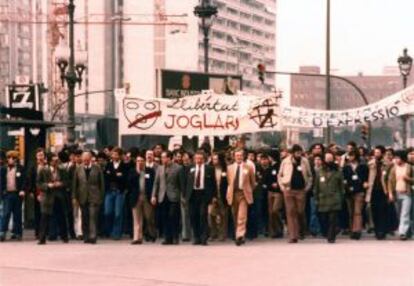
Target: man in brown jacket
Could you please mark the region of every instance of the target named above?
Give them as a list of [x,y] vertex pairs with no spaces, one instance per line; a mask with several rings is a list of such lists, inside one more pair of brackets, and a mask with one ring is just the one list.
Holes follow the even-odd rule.
[[235,161],[232,165],[228,166],[228,182],[227,201],[232,210],[236,232],[236,238],[235,242],[237,246],[244,244],[245,238],[247,219],[248,205],[253,204],[253,190],[256,184],[254,171],[252,167],[244,161],[244,151],[241,149],[237,149],[234,154]]
[[302,147],[298,145],[294,145],[291,151],[291,155],[286,158],[282,161],[278,177],[279,185],[283,193],[285,202],[288,228],[290,243],[297,243],[299,238],[304,239],[306,224],[305,212],[306,198],[306,192],[309,191],[312,185],[312,174],[309,162],[303,155],[303,151]]

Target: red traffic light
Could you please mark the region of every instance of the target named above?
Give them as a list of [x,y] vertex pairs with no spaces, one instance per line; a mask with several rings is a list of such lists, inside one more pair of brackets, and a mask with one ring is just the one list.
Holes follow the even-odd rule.
[[257,69],[258,67],[258,71],[264,73],[266,70],[266,68],[264,64],[258,64]]

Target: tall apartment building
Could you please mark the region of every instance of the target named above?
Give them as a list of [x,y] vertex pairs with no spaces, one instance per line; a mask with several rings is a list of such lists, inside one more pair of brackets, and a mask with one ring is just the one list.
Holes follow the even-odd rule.
[[[212,27],[211,36],[210,61],[211,72],[237,74],[243,75],[243,86],[246,91],[260,93],[262,86],[258,79],[256,68],[258,63],[265,63],[267,70],[275,70],[276,64],[276,0],[216,0],[219,12],[217,18]],[[203,37],[201,29],[199,35],[199,70],[202,70],[204,65],[203,50]],[[275,85],[274,76],[270,75],[265,82],[268,89]]]
[[[0,15],[2,15],[0,23],[0,103],[5,104],[5,87],[13,82],[17,76],[26,76],[32,79],[33,70],[32,59],[33,46],[32,43],[33,31],[30,23],[19,22],[15,21],[16,17],[24,17],[28,15],[32,12],[32,0],[0,0]],[[4,15],[10,15],[13,16],[9,18]]]
[[[170,26],[140,27],[124,26],[123,46],[124,58],[123,65],[124,81],[131,83],[131,93],[141,96],[154,97],[157,93],[155,83],[156,69],[170,69],[194,71],[204,71],[204,57],[203,34],[199,20],[193,13],[195,6],[199,4],[198,0],[177,1],[157,0],[151,1],[124,1],[123,12],[127,14],[140,13],[154,15],[154,21],[157,21],[157,15],[177,15],[188,14],[186,21],[188,25],[185,33]],[[276,0],[213,0],[212,2],[218,6],[218,15],[214,22],[210,32],[209,61],[210,72],[224,74],[242,74],[244,79],[243,86],[245,91],[259,94],[263,92],[263,88],[258,79],[256,68],[258,63],[265,63],[268,70],[274,70],[276,65]],[[270,90],[275,84],[275,76],[269,76],[266,80],[266,89]]]

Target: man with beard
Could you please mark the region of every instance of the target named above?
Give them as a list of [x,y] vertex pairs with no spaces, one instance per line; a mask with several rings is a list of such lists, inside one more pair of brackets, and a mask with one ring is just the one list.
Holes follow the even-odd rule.
[[374,150],[374,159],[371,160],[368,165],[369,169],[368,188],[365,199],[367,204],[369,204],[372,215],[374,225],[375,235],[378,240],[382,240],[386,238],[386,235],[388,231],[388,206],[389,208],[388,199],[388,191],[386,186],[387,166],[384,161],[383,157],[386,149],[382,146],[377,146]]
[[291,155],[284,159],[282,162],[278,176],[278,183],[284,195],[290,243],[297,243],[299,238],[304,240],[306,225],[305,214],[306,198],[306,194],[312,186],[312,174],[309,162],[303,155],[303,151],[302,147],[298,145],[294,145],[291,151]]

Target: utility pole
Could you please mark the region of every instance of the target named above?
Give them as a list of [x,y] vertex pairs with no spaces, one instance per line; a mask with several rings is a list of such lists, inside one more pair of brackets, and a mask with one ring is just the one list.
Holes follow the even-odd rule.
[[68,130],[68,138],[67,138],[69,145],[75,144],[75,103],[74,99],[75,91],[76,84],[78,80],[75,70],[74,40],[74,13],[75,9],[74,0],[70,0],[68,5],[69,23],[69,43],[70,53],[68,71],[66,75],[67,85],[68,83],[68,119],[69,123]]
[[[330,10],[331,9],[330,0],[327,0],[327,13],[326,34],[326,110],[330,110],[331,108],[331,77],[330,73],[331,65],[330,60],[331,55],[330,34],[330,23],[331,19]],[[325,141],[326,145],[327,145],[331,143],[331,128],[328,126],[326,129]]]

